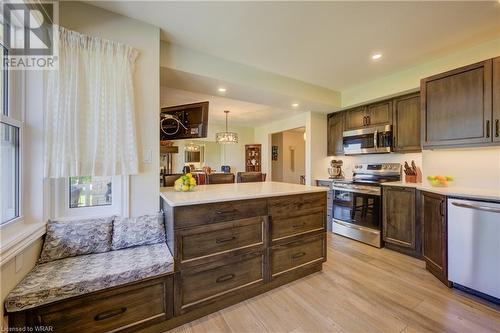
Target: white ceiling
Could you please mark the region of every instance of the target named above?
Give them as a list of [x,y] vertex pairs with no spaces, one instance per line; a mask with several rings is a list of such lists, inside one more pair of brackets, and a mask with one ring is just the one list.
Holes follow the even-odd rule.
[[257,127],[275,121],[298,114],[299,110],[295,111],[269,107],[270,106],[241,101],[224,97],[165,87],[161,87],[161,107],[173,106],[198,102],[209,101],[209,122],[223,124],[225,120],[224,110],[229,110],[229,126]]
[[[97,1],[94,5],[159,26],[164,40],[222,58],[336,90],[342,90],[442,56],[465,47],[491,39],[500,37],[500,5],[499,1],[441,2],[426,1],[348,2],[201,2]],[[384,57],[375,63],[369,57],[374,52],[382,52]]]

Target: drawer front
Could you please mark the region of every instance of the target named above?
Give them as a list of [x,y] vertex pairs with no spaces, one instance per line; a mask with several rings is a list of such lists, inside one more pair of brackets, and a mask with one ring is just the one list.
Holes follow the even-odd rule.
[[174,207],[174,218],[175,224],[174,228],[177,229],[194,226],[210,224],[220,222],[235,220],[268,215],[267,208],[267,199],[256,199],[254,200],[245,200],[225,202],[192,206],[186,206]]
[[325,211],[322,207],[308,214],[285,218],[272,218],[271,231],[272,240],[278,240],[287,237],[320,230],[324,230],[325,224]]
[[194,228],[180,232],[181,236],[181,262],[185,262],[233,250],[264,244],[264,217],[253,218],[229,222],[225,222],[213,225]]
[[315,193],[296,195],[282,197],[272,198],[269,199],[269,208],[270,214],[273,218],[287,216],[292,216],[300,214],[300,211],[307,211],[314,208],[325,207],[326,205],[327,191]]
[[305,265],[309,263],[326,261],[325,242],[327,234],[321,234],[323,235],[313,237],[283,245],[273,247],[271,250],[271,274],[273,278],[288,271]]
[[157,322],[165,320],[169,317],[166,301],[167,288],[169,295],[173,293],[171,276],[166,284],[162,282],[142,287],[135,288],[125,287],[116,290],[117,294],[106,292],[100,296],[86,297],[78,300],[47,307],[35,312],[36,321],[39,325],[52,326],[58,332],[108,332],[118,330],[137,325]]
[[208,265],[207,270],[200,266],[197,269],[181,271],[181,311],[190,307],[226,294],[230,292],[239,290],[245,287],[259,283],[263,283],[264,277],[264,268],[263,266],[264,260],[262,252],[260,252],[240,257],[239,260],[224,264],[222,266]]

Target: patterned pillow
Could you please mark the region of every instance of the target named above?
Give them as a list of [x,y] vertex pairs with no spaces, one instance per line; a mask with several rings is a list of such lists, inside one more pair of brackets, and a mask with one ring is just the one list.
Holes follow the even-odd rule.
[[151,215],[145,215],[133,218],[118,217],[113,221],[113,226],[112,249],[115,250],[142,245],[148,245],[165,242],[165,230],[162,213]]
[[62,221],[49,221],[47,227],[47,231],[39,263],[42,263],[64,258],[94,253],[106,252],[111,250],[112,224],[114,216],[109,217]]

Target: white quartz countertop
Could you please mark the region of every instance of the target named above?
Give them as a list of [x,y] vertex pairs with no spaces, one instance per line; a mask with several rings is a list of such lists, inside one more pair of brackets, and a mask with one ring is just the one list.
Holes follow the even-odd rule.
[[280,196],[328,191],[327,187],[321,187],[277,182],[256,182],[254,183],[235,183],[227,184],[199,185],[191,192],[176,192],[173,187],[162,187],[160,190],[160,196],[171,206],[181,206],[219,202],[260,198]]
[[500,189],[496,190],[481,189],[477,188],[464,187],[460,187],[451,185],[448,187],[434,187],[428,184],[424,183],[409,183],[401,181],[402,182],[390,182],[382,183],[383,186],[389,186],[412,187],[424,191],[435,193],[447,196],[451,196],[455,197],[476,199],[487,200],[491,200],[500,201]]

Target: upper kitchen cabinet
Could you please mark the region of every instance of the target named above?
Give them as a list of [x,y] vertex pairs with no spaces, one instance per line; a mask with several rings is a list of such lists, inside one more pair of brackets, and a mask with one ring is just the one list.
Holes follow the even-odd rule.
[[356,108],[345,111],[345,129],[348,130],[353,130],[361,128],[365,126],[366,126],[366,114],[367,116],[366,106],[361,106]]
[[416,152],[421,150],[420,127],[420,93],[416,93],[400,97],[394,99],[393,104],[393,148],[395,152]]
[[459,146],[469,146],[492,143],[492,59],[481,62],[430,77],[421,80],[422,143],[424,148]]
[[493,90],[493,142],[500,142],[500,57],[496,57],[498,58],[493,59],[493,87],[492,92]]
[[343,140],[344,118],[344,112],[336,112],[328,115],[328,126],[327,133],[328,137],[327,146],[327,156],[339,155],[343,155]]
[[379,103],[373,104],[368,105],[367,109],[366,120],[366,126],[380,126],[387,125],[391,124],[392,118],[392,100],[387,100],[389,101],[384,101]]

